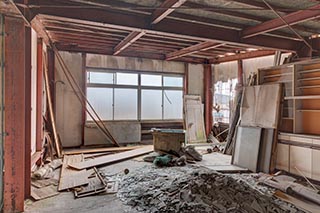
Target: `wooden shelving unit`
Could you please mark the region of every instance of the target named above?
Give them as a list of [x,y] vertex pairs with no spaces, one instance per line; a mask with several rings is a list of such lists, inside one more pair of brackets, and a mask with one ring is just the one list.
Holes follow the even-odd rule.
[[258,73],[258,84],[283,83],[283,95],[281,116],[279,125],[279,129],[277,151],[277,163],[276,168],[290,172],[299,175],[294,168],[297,167],[305,173],[307,177],[320,181],[320,170],[318,166],[320,155],[320,127],[319,123],[320,119],[320,60],[311,60],[303,62],[275,67],[260,69]]
[[279,83],[283,84],[283,95],[284,99],[282,103],[282,108],[280,125],[280,131],[289,132],[293,133],[293,123],[294,117],[293,106],[293,100],[286,98],[293,96],[293,78],[294,68],[293,64],[288,66],[280,66],[262,69],[259,70],[258,79],[259,84],[266,84]]

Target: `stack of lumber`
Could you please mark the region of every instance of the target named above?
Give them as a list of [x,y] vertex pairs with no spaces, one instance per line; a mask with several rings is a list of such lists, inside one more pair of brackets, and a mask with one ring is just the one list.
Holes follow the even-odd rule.
[[107,179],[102,172],[101,174],[96,167],[113,164],[114,163],[132,158],[149,153],[153,151],[153,145],[149,146],[141,146],[123,147],[101,148],[88,149],[68,150],[64,151],[63,163],[60,175],[60,178],[58,187],[58,191],[73,190],[76,198],[103,193],[116,193],[118,188],[118,184],[116,181]]

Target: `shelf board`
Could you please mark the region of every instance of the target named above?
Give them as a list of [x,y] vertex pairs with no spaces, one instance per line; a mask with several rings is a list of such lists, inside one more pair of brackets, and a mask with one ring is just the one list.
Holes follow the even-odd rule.
[[309,81],[316,80],[320,80],[320,77],[311,77],[313,78],[308,78],[298,79],[298,81]]
[[300,89],[307,89],[316,88],[320,88],[320,85],[314,85],[310,86],[303,86],[297,87]]
[[282,117],[282,120],[294,120],[294,118],[286,117]]
[[285,100],[292,100],[307,99],[320,99],[320,95],[310,95],[306,96],[298,96],[284,97]]
[[312,70],[308,70],[298,71],[298,73],[304,74],[302,73],[307,73],[320,72],[320,69],[310,69]]
[[320,110],[306,109],[299,109],[296,111],[301,112],[320,112]]
[[282,74],[278,74],[266,75],[262,77],[266,79],[267,78],[271,78],[285,76],[289,76],[293,74],[291,73],[280,73]]

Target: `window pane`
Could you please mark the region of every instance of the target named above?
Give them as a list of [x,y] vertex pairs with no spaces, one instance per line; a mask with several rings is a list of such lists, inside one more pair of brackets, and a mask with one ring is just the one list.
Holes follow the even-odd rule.
[[183,92],[178,90],[165,90],[164,93],[164,119],[182,119],[183,113]]
[[180,87],[183,87],[183,78],[181,77],[164,77],[164,86]]
[[[112,111],[113,93],[113,89],[109,88],[88,88],[87,91],[87,97],[90,103],[93,107],[94,109],[102,120],[112,120]],[[87,120],[92,120],[88,113],[87,114]]]
[[121,85],[138,85],[138,74],[122,73],[116,73],[117,78],[115,79],[117,79],[116,84]]
[[141,85],[144,86],[161,86],[162,84],[161,79],[161,75],[150,75],[142,74],[141,77]]
[[137,94],[137,89],[115,89],[115,93],[114,118],[116,120],[124,120],[137,119],[137,105],[138,101]]
[[89,72],[88,71],[87,76],[88,83],[95,83],[100,84],[98,83],[105,84],[113,84],[113,75],[115,74],[111,73],[95,72]]
[[142,90],[141,93],[141,118],[144,119],[162,119],[162,91],[160,90]]

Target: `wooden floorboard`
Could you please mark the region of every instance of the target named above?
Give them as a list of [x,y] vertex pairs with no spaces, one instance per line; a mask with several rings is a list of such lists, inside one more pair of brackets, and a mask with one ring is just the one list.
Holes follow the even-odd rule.
[[105,156],[99,157],[85,161],[81,162],[74,162],[67,164],[71,167],[80,170],[90,168],[97,166],[104,165],[124,160],[135,157],[152,152],[153,150],[153,145],[149,145],[134,150],[123,152]]

